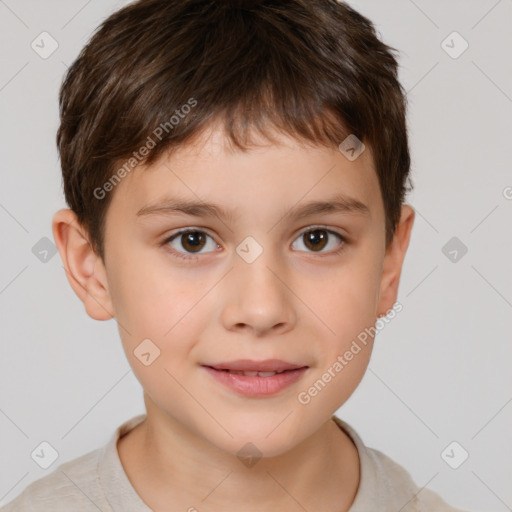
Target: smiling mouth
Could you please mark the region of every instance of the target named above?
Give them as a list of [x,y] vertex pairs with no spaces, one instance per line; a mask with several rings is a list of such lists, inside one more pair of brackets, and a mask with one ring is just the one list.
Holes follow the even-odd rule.
[[226,371],[234,373],[245,374],[248,376],[254,376],[258,374],[264,376],[282,373],[286,371],[295,370],[307,367],[307,365],[289,362],[281,359],[267,359],[263,360],[243,359],[234,360],[201,365],[220,371]]
[[248,377],[253,377],[257,376],[262,377],[272,377],[272,376],[292,371],[296,370],[294,369],[285,370],[279,371],[242,371],[238,370],[220,369],[209,366],[206,367],[211,368],[214,370],[230,373],[230,374],[241,375]]
[[[248,363],[239,361],[235,363],[231,363],[232,366],[252,366],[252,369],[234,369],[218,367],[207,365],[201,365],[210,375],[213,379],[232,391],[244,396],[254,398],[261,397],[268,397],[279,393],[295,383],[307,373],[309,366],[302,366],[290,364],[284,364],[289,368],[283,368],[282,362],[270,361],[266,361],[264,365],[254,362]],[[270,370],[269,367],[274,366],[275,370]],[[267,366],[264,370],[260,366]],[[259,366],[260,370],[254,368]]]

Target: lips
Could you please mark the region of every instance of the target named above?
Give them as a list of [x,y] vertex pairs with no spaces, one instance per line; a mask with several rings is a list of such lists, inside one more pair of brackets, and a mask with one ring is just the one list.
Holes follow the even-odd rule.
[[201,365],[214,380],[240,395],[253,398],[269,397],[277,394],[296,383],[307,373],[309,366],[300,365],[274,359],[262,361],[240,360],[212,365]]
[[258,375],[262,377],[270,376],[287,371],[303,368],[308,366],[301,364],[296,364],[277,359],[270,359],[258,361],[245,359],[231,361],[202,366],[207,366],[216,370],[222,370],[237,374],[241,374],[249,376],[254,376]]
[[219,370],[217,368],[217,371],[221,371],[232,374],[237,375],[242,375],[248,377],[252,377],[256,376],[263,377],[270,377],[286,372],[291,370],[285,370],[277,372],[273,372],[253,371],[241,371],[229,370],[225,369]]

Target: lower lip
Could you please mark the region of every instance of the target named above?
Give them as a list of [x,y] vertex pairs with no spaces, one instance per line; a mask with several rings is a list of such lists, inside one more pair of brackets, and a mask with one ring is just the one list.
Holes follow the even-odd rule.
[[288,371],[268,377],[252,376],[246,376],[212,368],[211,367],[203,366],[208,372],[215,379],[236,392],[249,397],[260,397],[269,396],[277,393],[299,380],[304,374],[309,367],[305,367]]

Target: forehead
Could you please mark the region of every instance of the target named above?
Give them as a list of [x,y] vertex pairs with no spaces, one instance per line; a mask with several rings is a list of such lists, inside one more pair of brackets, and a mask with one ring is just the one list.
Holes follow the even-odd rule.
[[221,127],[213,125],[192,142],[165,154],[150,166],[141,166],[133,170],[116,189],[111,207],[124,209],[125,213],[133,215],[176,197],[189,202],[211,202],[228,207],[235,217],[249,211],[263,220],[263,210],[269,212],[291,208],[300,204],[336,195],[361,210],[360,205],[366,205],[370,217],[378,217],[384,213],[378,181],[370,148],[366,147],[359,157],[351,161],[337,148],[328,148],[299,141],[289,136],[273,134],[277,142],[272,143],[257,134],[253,134],[250,147],[244,151],[232,146]]

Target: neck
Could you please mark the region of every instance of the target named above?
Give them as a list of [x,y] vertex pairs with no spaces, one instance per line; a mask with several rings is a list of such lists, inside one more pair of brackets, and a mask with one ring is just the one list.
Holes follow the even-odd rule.
[[224,452],[205,439],[197,436],[182,424],[162,414],[160,410],[148,411],[147,419],[119,441],[118,450],[121,461],[134,488],[149,507],[155,510],[169,510],[169,503],[173,503],[175,510],[199,510],[206,505],[211,510],[271,511],[282,505],[286,511],[322,510],[336,512],[348,511],[355,497],[359,483],[359,459],[356,448],[349,436],[330,419],[311,436],[286,453],[273,457],[264,457],[252,465],[245,465],[235,456]]

